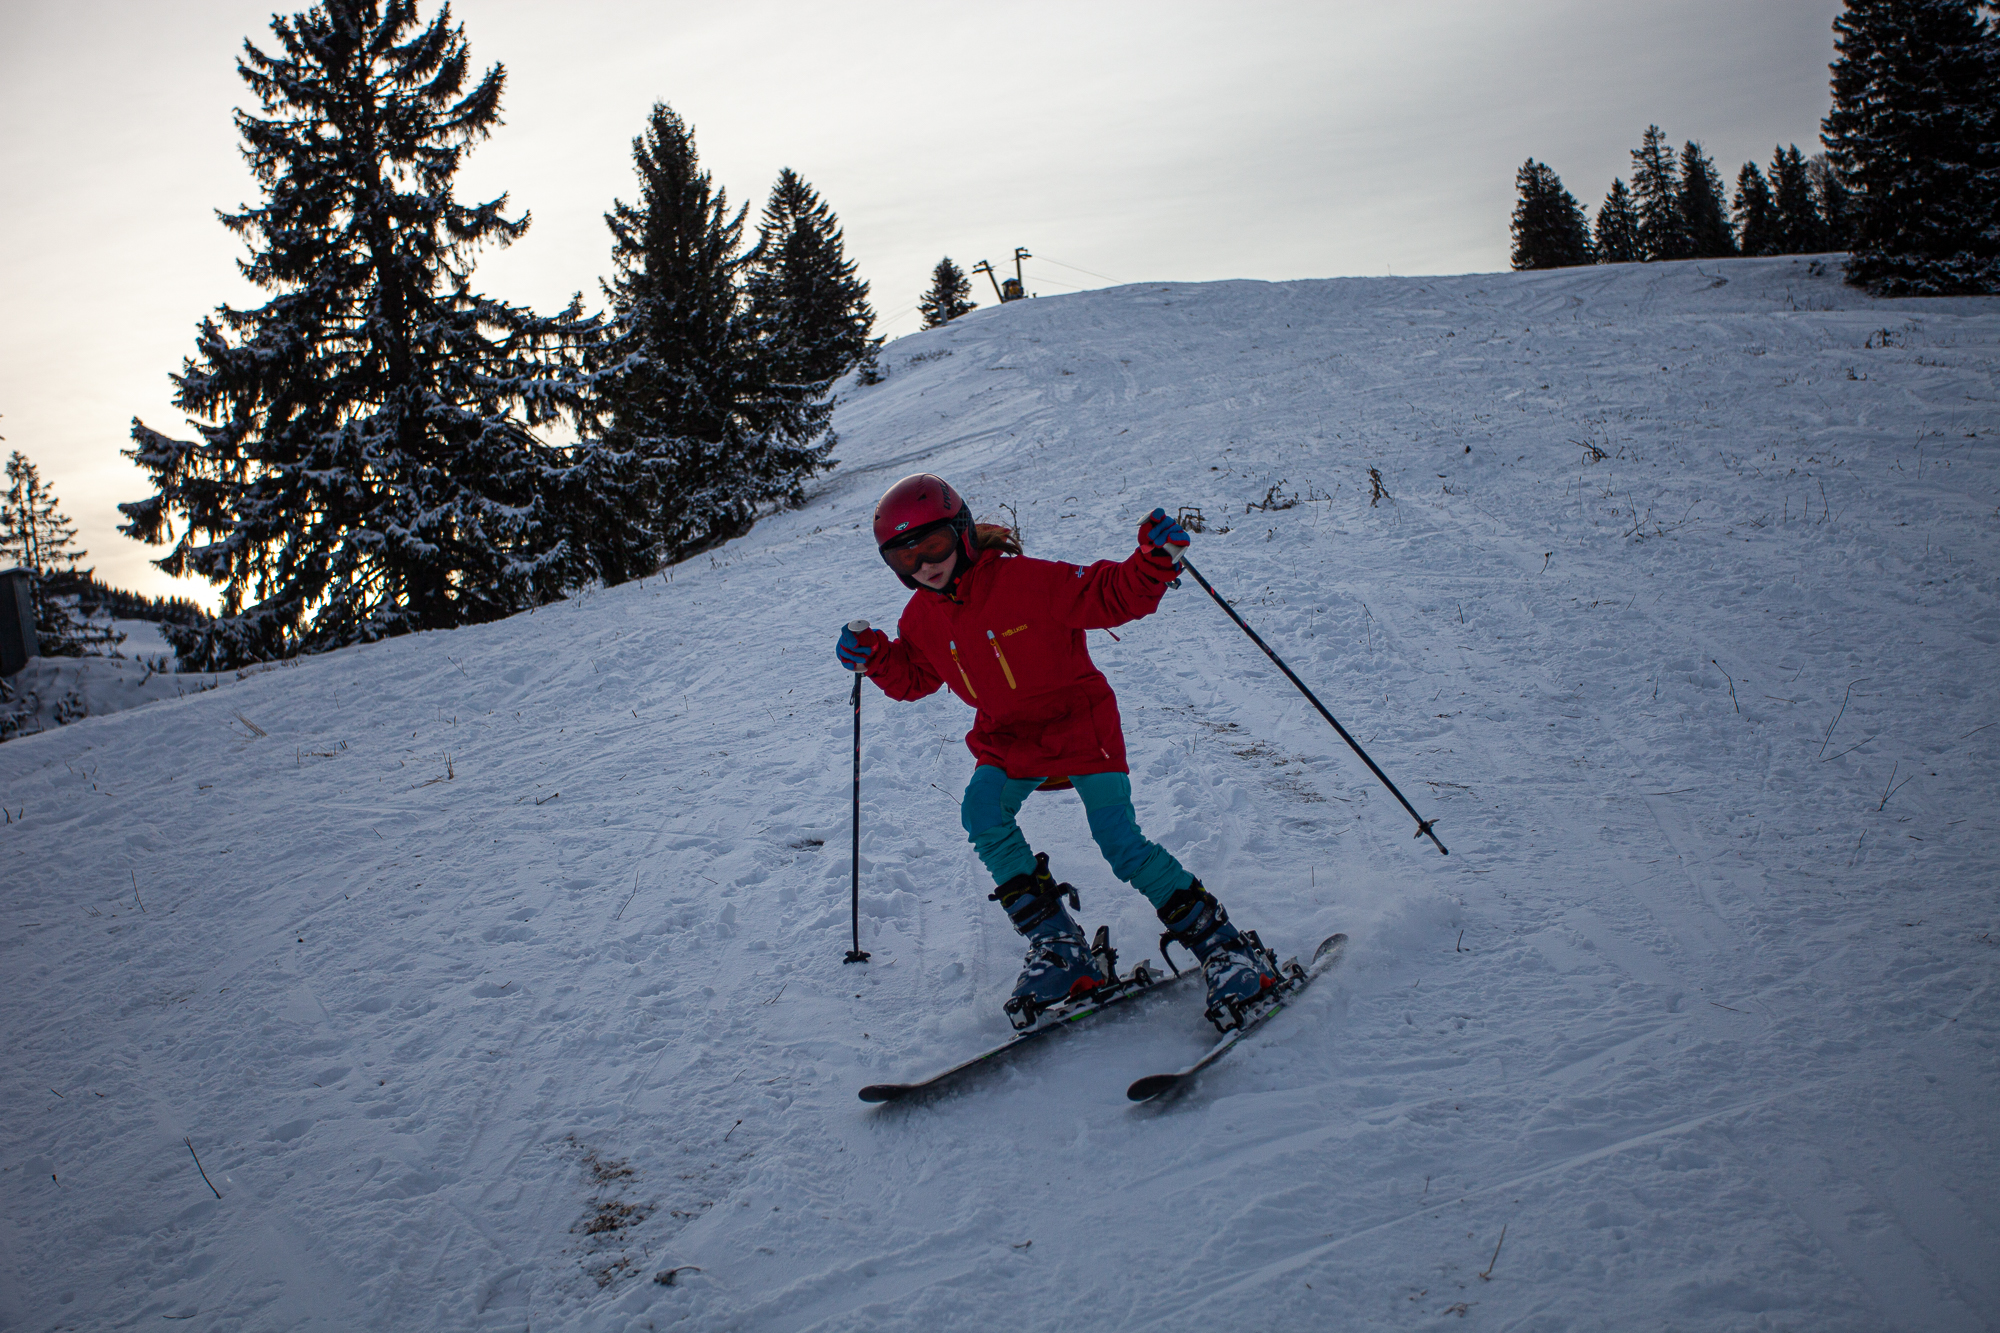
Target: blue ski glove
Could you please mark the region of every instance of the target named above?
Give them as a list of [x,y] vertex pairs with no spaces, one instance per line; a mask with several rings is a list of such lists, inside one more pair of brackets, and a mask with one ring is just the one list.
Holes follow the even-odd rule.
[[1176,519],[1169,517],[1162,508],[1157,508],[1140,523],[1138,542],[1141,550],[1165,552],[1177,567],[1184,557],[1191,540],[1189,534]]
[[851,671],[865,672],[878,662],[880,655],[886,654],[889,644],[888,638],[882,631],[871,629],[865,620],[857,620],[843,627],[837,642],[836,654],[843,667]]

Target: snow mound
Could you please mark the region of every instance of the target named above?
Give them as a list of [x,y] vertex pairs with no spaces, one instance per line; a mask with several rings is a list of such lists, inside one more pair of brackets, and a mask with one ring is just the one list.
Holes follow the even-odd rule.
[[[8,911],[0,1005],[0,1327],[609,1329],[1368,1328],[1983,1329],[2000,1306],[1999,726],[2000,300],[1876,301],[1842,286],[1832,257],[1441,278],[1139,285],[986,309],[885,348],[883,382],[845,389],[840,464],[806,506],[667,574],[479,627],[362,646],[0,746]],[[991,903],[957,821],[968,714],[952,699],[863,704],[862,965],[846,966],[851,712],[831,642],[846,619],[892,624],[904,595],[869,549],[869,507],[894,478],[939,470],[1043,557],[1121,556],[1151,506],[1200,508],[1193,559],[1380,761],[1452,850],[1445,858],[1191,581],[1151,619],[1089,641],[1122,701],[1140,820],[1282,953],[1346,929],[1351,959],[1171,1105],[1131,1109],[1122,1088],[1203,1048],[1209,1033],[1186,995],[1151,997],[933,1102],[868,1109],[860,1085],[925,1072],[996,1038],[1021,947]],[[1151,952],[1158,923],[1101,865],[1073,793],[1033,797],[1022,822],[1133,962]]]
[[5,719],[9,739],[32,734],[91,716],[101,716],[163,700],[177,699],[216,688],[231,675],[184,674],[159,671],[157,662],[122,656],[86,656],[82,657],[37,657],[5,681],[6,699],[0,702],[0,717]]

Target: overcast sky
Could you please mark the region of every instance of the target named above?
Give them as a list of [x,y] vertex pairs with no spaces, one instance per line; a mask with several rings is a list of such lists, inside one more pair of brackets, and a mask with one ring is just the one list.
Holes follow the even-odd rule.
[[[535,221],[524,240],[481,261],[477,286],[490,295],[551,309],[579,289],[596,304],[609,250],[602,215],[615,197],[634,197],[629,145],[656,99],[670,103],[693,127],[705,167],[754,216],[781,166],[798,170],[835,209],[888,336],[916,330],[915,304],[938,257],[1004,266],[1016,245],[1030,248],[1029,288],[1045,296],[1120,281],[1453,273],[1505,269],[1514,172],[1529,155],[1548,163],[1593,211],[1649,123],[1706,146],[1726,179],[1782,142],[1817,152],[1838,0],[1528,0],[951,3],[919,0],[834,6],[797,0],[463,0],[454,6],[479,64],[506,65],[505,123],[460,175],[462,200],[507,192]],[[0,449],[24,451],[54,486],[103,580],[154,594],[175,589],[148,561],[161,552],[117,535],[115,503],[151,493],[144,475],[122,457],[132,417],[185,436],[167,377],[192,350],[195,323],[218,304],[259,302],[234,269],[242,249],[213,216],[255,197],[229,114],[250,101],[234,67],[244,37],[267,45],[272,0],[0,0]]]

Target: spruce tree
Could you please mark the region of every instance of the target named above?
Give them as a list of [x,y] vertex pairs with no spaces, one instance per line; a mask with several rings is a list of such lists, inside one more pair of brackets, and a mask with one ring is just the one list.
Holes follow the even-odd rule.
[[1706,258],[1733,255],[1736,250],[1725,208],[1725,190],[1712,159],[1706,156],[1697,142],[1688,141],[1680,155],[1678,207],[1685,226],[1691,258]]
[[579,483],[576,509],[594,506],[604,515],[600,532],[590,543],[593,562],[608,584],[643,575],[684,549],[746,530],[753,515],[730,505],[721,440],[731,431],[737,376],[744,362],[735,275],[744,215],[731,216],[726,197],[700,168],[689,129],[669,107],[657,103],[631,149],[640,187],[636,204],[616,200],[604,220],[613,237],[613,278],[602,285],[613,309],[611,335],[592,359],[596,370],[590,448]]
[[1658,125],[1648,126],[1641,148],[1631,151],[1634,175],[1632,187],[1638,218],[1638,235],[1643,258],[1649,262],[1687,258],[1691,252],[1686,223],[1680,211],[1680,186],[1675,155]]
[[73,548],[77,530],[72,520],[58,511],[59,501],[30,460],[19,451],[12,451],[5,465],[6,491],[0,498],[0,564],[27,568],[39,575],[72,569],[87,552]]
[[944,257],[934,269],[932,286],[920,300],[919,308],[924,318],[922,327],[926,329],[937,327],[976,308],[978,304],[969,300],[971,285],[966,276],[949,257]]
[[[811,383],[789,380],[763,360],[758,318],[743,297],[743,270],[763,256],[742,253],[743,209],[731,214],[726,195],[700,166],[691,131],[671,108],[657,103],[632,150],[640,187],[636,203],[615,202],[605,221],[613,237],[614,277],[604,285],[615,315],[612,336],[595,356],[597,394],[591,421],[602,430],[593,453],[597,501],[611,516],[592,546],[592,560],[608,582],[632,576],[663,560],[676,561],[742,534],[767,507],[798,503],[806,480],[825,467],[835,441],[822,438],[833,406]],[[838,342],[811,353],[823,357],[838,355]]]
[[1594,247],[1597,263],[1616,263],[1637,262],[1645,258],[1639,231],[1639,216],[1630,192],[1622,178],[1614,178],[1614,182],[1598,212],[1594,230]]
[[1795,145],[1776,149],[1770,171],[1773,199],[1774,254],[1817,253],[1827,248],[1825,229],[1818,209],[1806,160]]
[[844,237],[835,216],[808,183],[787,167],[779,175],[760,221],[758,242],[748,262],[744,287],[762,359],[776,382],[825,386],[847,372],[866,354],[874,317],[868,301],[868,287],[844,253]]
[[80,623],[58,597],[56,586],[64,580],[89,579],[89,572],[76,568],[87,552],[75,547],[76,525],[58,509],[59,500],[27,456],[13,450],[5,465],[6,490],[0,497],[0,565],[22,567],[32,572],[31,594],[40,656],[81,656],[88,648],[111,648],[124,637],[103,624]]
[[856,364],[855,371],[857,383],[862,386],[872,386],[883,382],[887,376],[880,363],[880,352],[884,338],[879,336],[870,340],[862,356]]
[[1755,162],[1750,162],[1740,169],[1731,208],[1736,228],[1738,250],[1745,256],[1763,256],[1777,253],[1775,205],[1766,179]]
[[151,474],[158,493],[123,506],[126,534],[173,549],[156,563],[172,575],[198,574],[222,586],[222,615],[210,625],[165,627],[185,666],[209,670],[418,630],[494,619],[554,597],[575,577],[574,554],[549,516],[544,497],[563,461],[533,431],[581,396],[574,354],[594,329],[576,306],[547,318],[472,291],[473,253],[484,243],[507,245],[527,231],[529,216],[506,217],[506,196],[470,205],[456,199],[452,183],[465,153],[498,123],[505,71],[495,64],[473,82],[468,44],[446,9],[423,23],[413,0],[331,0],[270,24],[278,44],[271,54],[247,41],[237,67],[265,114],[236,113],[236,124],[263,201],[221,218],[251,249],[242,272],[274,297],[252,311],[225,306],[199,326],[196,352],[173,382],[200,438],[176,441],[134,420],[130,456]]
[[1808,159],[1807,168],[1815,206],[1822,222],[1826,249],[1848,250],[1851,243],[1854,210],[1852,192],[1824,152]]
[[1834,24],[1838,57],[1833,65],[1832,109],[1822,124],[1824,142],[1839,176],[1855,192],[1847,278],[1893,296],[2000,292],[2000,31],[1975,0],[1849,0]]
[[1530,158],[1517,172],[1518,201],[1512,218],[1512,267],[1518,270],[1560,267],[1592,263],[1589,225],[1582,209],[1551,168]]

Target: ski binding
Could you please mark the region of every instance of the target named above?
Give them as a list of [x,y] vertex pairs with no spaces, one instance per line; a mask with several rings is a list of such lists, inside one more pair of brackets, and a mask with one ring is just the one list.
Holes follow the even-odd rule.
[[873,1084],[860,1089],[861,1101],[884,1104],[935,1090],[976,1069],[992,1065],[1058,1031],[1064,1031],[1127,1000],[1197,973],[1187,972],[1165,975],[1143,961],[1121,978],[1116,971],[1117,953],[1109,944],[1109,927],[1099,926],[1090,949],[1105,982],[1046,1010],[1011,999],[1006,1007],[1010,1022],[1017,1029],[1012,1037],[939,1072],[911,1082]]
[[[1134,1102],[1146,1102],[1181,1087],[1228,1052],[1246,1036],[1283,1009],[1314,980],[1338,963],[1348,939],[1344,933],[1336,933],[1320,943],[1309,966],[1302,966],[1295,957],[1278,968],[1279,983],[1256,998],[1230,1011],[1233,1024],[1225,1025],[1222,1014],[1208,1015],[1225,1033],[1202,1057],[1178,1071],[1149,1075],[1131,1083],[1126,1096]],[[1253,942],[1261,952],[1264,947],[1252,935]]]

